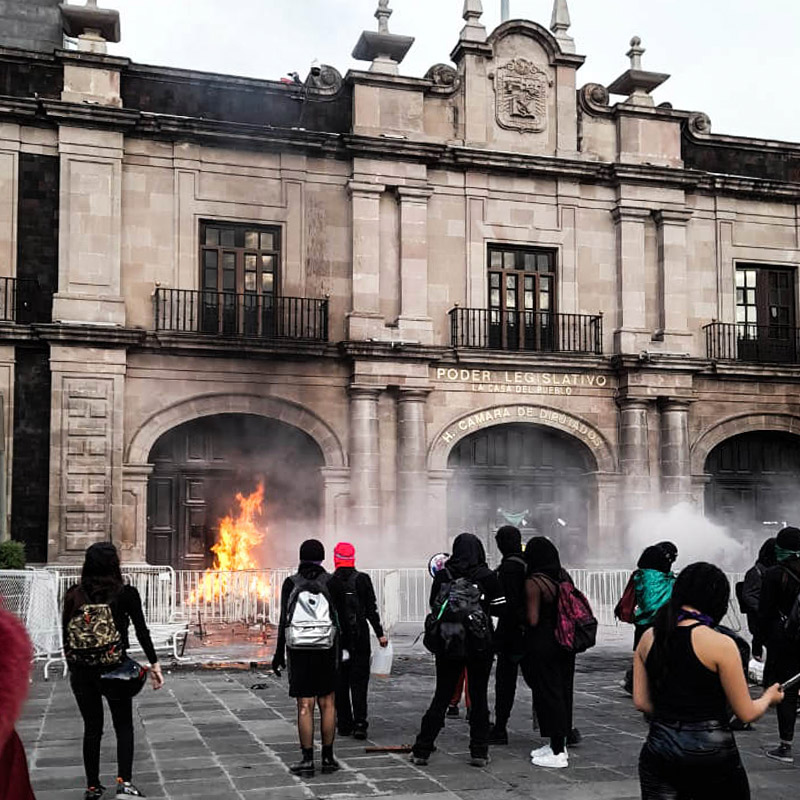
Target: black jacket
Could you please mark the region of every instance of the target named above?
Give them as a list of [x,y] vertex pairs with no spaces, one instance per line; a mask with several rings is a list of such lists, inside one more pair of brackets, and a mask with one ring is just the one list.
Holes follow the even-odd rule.
[[[369,644],[368,627],[368,622],[378,639],[382,638],[384,634],[377,606],[377,600],[372,582],[368,574],[358,571],[352,567],[340,567],[332,574],[346,589],[346,585],[355,575],[355,590],[359,607],[359,630],[348,632],[352,639],[353,646]],[[347,619],[345,616],[342,623],[344,627]]]
[[525,584],[527,565],[521,552],[504,557],[496,571],[502,592],[506,601],[504,611],[499,617],[495,637],[495,643],[497,651],[509,654],[520,654],[524,653],[524,640],[527,616],[527,601]]
[[[335,621],[340,633],[340,646],[344,649],[349,649],[350,639],[348,631],[340,624],[346,612],[344,588],[339,580],[332,574],[329,578],[327,586],[337,619]],[[281,592],[281,607],[275,658],[280,663],[285,663],[286,635],[287,615],[289,601],[295,586],[291,576],[284,581]],[[297,574],[312,581],[327,571],[323,567],[303,562],[300,566]]]
[[769,568],[763,578],[760,597],[758,617],[759,621],[759,629],[763,639],[769,646],[769,642],[780,645],[784,642],[780,632],[780,628],[782,616],[788,616],[797,597],[800,592],[800,559],[795,558],[773,567]]

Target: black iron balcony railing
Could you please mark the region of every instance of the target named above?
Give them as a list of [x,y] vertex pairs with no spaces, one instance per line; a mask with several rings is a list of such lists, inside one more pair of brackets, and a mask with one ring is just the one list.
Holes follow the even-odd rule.
[[735,361],[755,363],[800,363],[800,329],[781,325],[759,325],[748,323],[724,323],[714,322],[703,327],[706,338],[706,348],[708,358],[721,361]]
[[458,348],[474,348],[513,351],[522,351],[590,354],[603,355],[603,315],[556,314],[551,312],[515,311],[504,311],[492,309],[476,309],[456,307],[450,311],[451,339],[452,346]]
[[265,340],[287,339],[320,342],[328,342],[328,300],[200,290],[200,291],[159,288],[155,294],[155,327],[157,331],[203,334],[218,336],[244,337]]
[[52,314],[52,296],[48,293],[43,291],[37,280],[6,277],[0,277],[0,321],[7,322],[15,322],[19,324],[30,324],[36,322],[49,322]]

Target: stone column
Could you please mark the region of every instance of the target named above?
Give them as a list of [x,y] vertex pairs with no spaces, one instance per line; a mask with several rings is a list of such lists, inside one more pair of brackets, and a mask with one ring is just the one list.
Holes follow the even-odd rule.
[[349,185],[352,210],[352,309],[348,318],[348,339],[353,340],[363,340],[383,337],[384,319],[380,312],[380,199],[385,189],[385,185],[351,181]]
[[618,313],[617,324],[614,336],[616,353],[634,353],[639,351],[644,333],[648,342],[651,336],[646,327],[645,235],[645,223],[650,217],[650,211],[639,207],[619,206],[613,212],[617,235],[617,279]]
[[430,189],[401,186],[397,190],[400,209],[400,311],[398,326],[401,339],[428,344],[433,344],[433,326],[428,307],[428,199],[432,193]]
[[660,448],[661,488],[663,506],[669,507],[678,503],[692,501],[692,484],[689,439],[689,427],[688,420],[690,401],[683,399],[659,398],[661,444]]
[[657,225],[658,249],[659,305],[659,330],[655,333],[672,346],[688,351],[691,344],[691,334],[687,329],[689,305],[688,289],[687,238],[687,226],[692,215],[692,211],[681,211],[663,210],[655,213],[654,217]]
[[620,412],[620,465],[623,476],[623,502],[621,506],[627,518],[617,520],[624,524],[630,521],[631,517],[649,507],[651,496],[648,421],[649,400],[637,398],[625,398],[618,401]]
[[380,478],[379,428],[378,421],[378,401],[382,388],[367,386],[351,386],[350,391],[350,479],[351,525],[365,533],[376,533],[381,522],[380,493],[381,489]]
[[426,458],[427,452],[427,443],[425,414],[428,390],[400,388],[398,396],[397,419],[397,516],[400,535],[417,534],[427,527],[428,483]]
[[147,509],[148,481],[153,469],[153,464],[124,464],[123,469],[122,508],[119,531],[114,543],[118,546],[122,560],[131,563],[145,563],[147,543]]

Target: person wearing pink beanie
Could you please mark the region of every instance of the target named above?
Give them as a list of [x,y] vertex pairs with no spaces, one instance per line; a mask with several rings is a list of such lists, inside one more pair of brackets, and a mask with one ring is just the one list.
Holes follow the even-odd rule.
[[370,624],[382,648],[389,645],[381,623],[374,588],[369,575],[355,569],[356,551],[352,543],[340,542],[334,549],[335,575],[345,588],[346,614],[341,624],[347,626],[350,641],[349,658],[343,662],[339,671],[336,693],[337,725],[340,736],[352,736],[357,739],[367,739],[367,705],[371,650],[369,627]]

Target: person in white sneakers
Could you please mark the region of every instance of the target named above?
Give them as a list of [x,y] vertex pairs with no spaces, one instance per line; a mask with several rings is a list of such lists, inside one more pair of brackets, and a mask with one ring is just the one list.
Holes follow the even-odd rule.
[[558,587],[560,583],[571,578],[561,566],[558,550],[552,542],[543,537],[535,537],[529,541],[525,551],[527,570],[526,584],[528,627],[526,634],[526,651],[522,663],[523,677],[532,691],[535,711],[542,736],[550,740],[547,744],[531,751],[531,763],[536,767],[563,768],[568,766],[566,741],[570,732],[575,656],[560,646],[556,639]]

